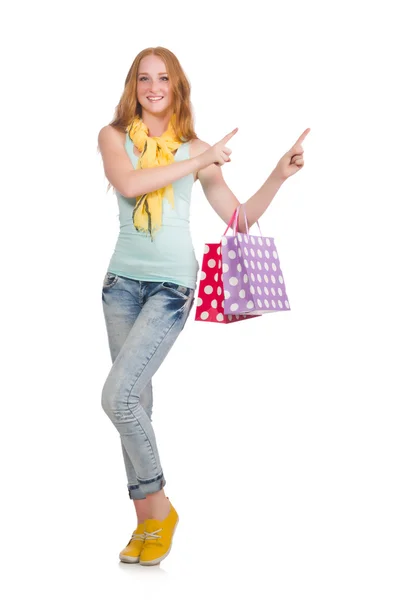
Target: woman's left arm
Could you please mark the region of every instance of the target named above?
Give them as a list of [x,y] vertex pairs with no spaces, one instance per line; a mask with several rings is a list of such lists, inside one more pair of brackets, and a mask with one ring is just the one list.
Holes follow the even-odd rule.
[[[275,168],[259,190],[251,197],[247,201],[244,206],[249,228],[261,217],[270,204],[282,184],[292,175],[301,170],[304,165],[302,144],[311,128],[307,128],[289,151],[280,159]],[[228,223],[239,202],[224,180],[221,168],[215,165],[211,165],[197,173],[205,195],[211,205],[224,222]],[[245,231],[245,221],[243,211],[240,211],[238,227],[238,231]],[[202,151],[210,146],[203,142]]]

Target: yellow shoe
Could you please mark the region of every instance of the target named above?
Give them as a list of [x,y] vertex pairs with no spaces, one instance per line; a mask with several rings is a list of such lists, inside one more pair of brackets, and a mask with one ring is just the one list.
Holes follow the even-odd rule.
[[121,551],[119,555],[120,561],[130,563],[135,563],[139,562],[139,559],[143,545],[145,536],[144,531],[145,523],[140,523],[137,527],[133,533],[131,538],[129,542],[125,548]]
[[161,521],[154,519],[147,519],[144,524],[145,526],[145,538],[142,550],[140,556],[140,564],[148,566],[160,563],[170,552],[172,544],[172,540],[179,518],[177,513],[170,502],[170,511],[167,517]]

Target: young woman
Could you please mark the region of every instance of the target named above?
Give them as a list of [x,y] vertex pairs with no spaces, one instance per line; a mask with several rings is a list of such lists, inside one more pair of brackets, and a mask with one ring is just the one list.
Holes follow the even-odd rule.
[[[236,128],[213,146],[199,139],[194,131],[189,83],[176,56],[164,47],[145,49],[136,56],[126,78],[125,87],[112,122],[100,130],[98,140],[106,177],[116,191],[119,207],[120,233],[103,282],[102,300],[112,362],[112,367],[102,390],[102,407],[119,432],[127,477],[129,497],[133,500],[137,516],[137,525],[128,544],[118,555],[121,561],[146,565],[156,565],[168,555],[179,515],[164,492],[165,480],[151,420],[152,408],[152,379],[184,327],[193,304],[199,265],[196,259],[189,229],[190,200],[194,182],[199,179],[206,197],[221,219],[227,224],[239,202],[223,179],[221,166],[230,160],[231,151],[226,145],[236,133]],[[283,182],[304,166],[302,145],[308,129],[282,158],[264,184],[245,204],[249,228],[263,214]],[[243,230],[244,215],[239,214],[239,230]]]

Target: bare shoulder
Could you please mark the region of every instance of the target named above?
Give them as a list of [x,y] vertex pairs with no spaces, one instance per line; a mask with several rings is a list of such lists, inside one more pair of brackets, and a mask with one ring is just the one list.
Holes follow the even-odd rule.
[[106,125],[99,130],[98,137],[98,143],[101,150],[105,147],[117,145],[118,146],[122,146],[124,142],[124,134],[116,129],[110,125]]
[[194,157],[207,150],[210,146],[211,145],[198,138],[196,138],[191,140],[190,145],[190,153],[191,157]]
[[[208,143],[198,138],[197,138],[190,140],[190,158],[194,158],[205,151],[209,148],[212,147]],[[198,176],[198,172],[196,172],[195,175],[195,181],[197,180]]]

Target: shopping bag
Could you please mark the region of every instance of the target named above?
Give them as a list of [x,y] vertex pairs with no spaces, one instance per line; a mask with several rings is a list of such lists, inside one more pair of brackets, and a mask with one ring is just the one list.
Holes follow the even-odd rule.
[[[221,236],[221,249],[224,297],[224,315],[243,316],[262,315],[267,313],[289,311],[290,307],[275,241],[273,237],[263,237],[258,223],[260,237],[250,235],[244,205],[240,205],[234,213],[232,236]],[[240,208],[242,207],[245,219],[246,233],[236,232]]]
[[[223,274],[222,268],[221,243],[205,243],[198,292],[196,302],[196,306],[195,321],[210,322],[227,324],[255,317],[257,315],[225,315],[224,308]],[[232,223],[236,213],[235,210],[224,234],[226,234]]]

